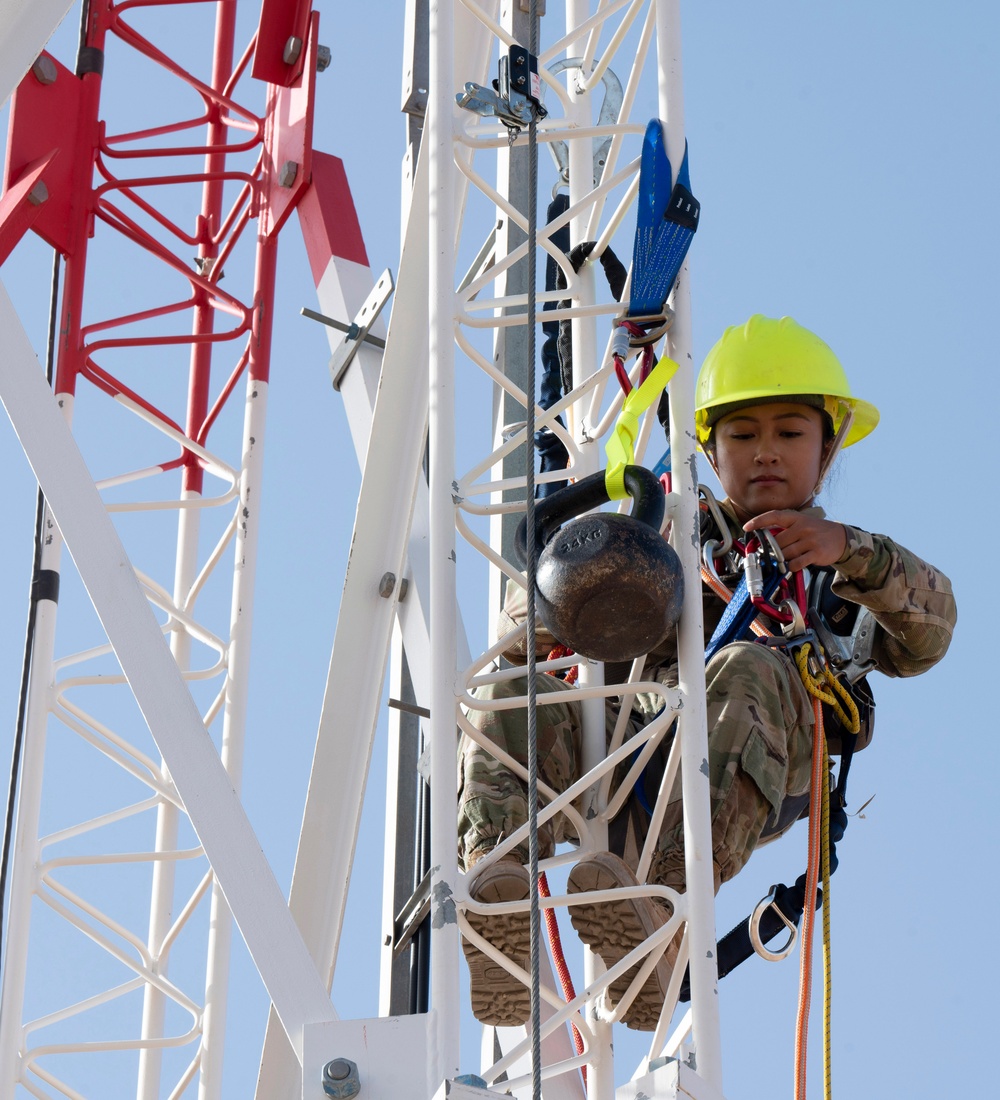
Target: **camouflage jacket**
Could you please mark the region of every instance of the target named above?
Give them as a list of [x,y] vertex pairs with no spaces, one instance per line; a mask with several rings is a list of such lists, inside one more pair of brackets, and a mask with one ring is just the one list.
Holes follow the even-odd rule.
[[[949,579],[942,573],[885,535],[873,534],[843,523],[847,538],[847,551],[834,565],[834,594],[870,609],[878,625],[873,651],[876,668],[888,676],[901,677],[917,675],[936,664],[946,653],[958,615]],[[499,638],[524,622],[527,595],[521,586],[509,581],[498,625]],[[725,609],[724,600],[702,585],[705,637],[710,639]],[[646,676],[676,661],[676,640],[673,631],[647,658]],[[536,634],[537,659],[544,659],[557,640],[539,624]],[[504,656],[517,664],[525,660],[524,640],[505,649]],[[607,683],[627,680],[628,666],[607,666]],[[742,536],[742,531],[727,500],[720,504],[733,533]],[[702,524],[702,543],[719,533],[706,512]],[[720,579],[734,589],[740,574],[723,572]],[[822,508],[814,507],[802,510],[825,519]]]

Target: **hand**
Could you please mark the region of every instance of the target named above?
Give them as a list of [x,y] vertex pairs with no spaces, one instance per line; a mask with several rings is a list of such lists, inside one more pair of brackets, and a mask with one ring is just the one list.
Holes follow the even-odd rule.
[[831,566],[843,556],[847,548],[847,534],[842,525],[838,523],[792,510],[772,510],[757,516],[744,524],[743,530],[748,533],[764,529],[772,529],[790,570],[795,571],[811,566]]
[[[657,691],[635,693],[631,711],[641,716],[647,723],[663,711],[666,704],[665,694]],[[667,688],[675,688],[677,684],[677,665],[675,661],[669,665],[660,667],[650,674],[643,676],[647,680],[651,679]]]

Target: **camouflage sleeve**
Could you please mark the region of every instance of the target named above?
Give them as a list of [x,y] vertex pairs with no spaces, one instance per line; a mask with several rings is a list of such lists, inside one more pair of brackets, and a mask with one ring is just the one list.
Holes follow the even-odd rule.
[[879,670],[888,675],[903,677],[916,675],[930,668],[943,657],[949,646],[957,614],[951,583],[944,574],[886,536],[866,532],[844,524],[847,540],[847,551],[835,565],[837,572],[832,588],[836,594],[870,609],[881,629],[875,643],[874,654]]
[[[525,664],[527,660],[526,636],[522,633],[513,634],[527,619],[527,593],[524,587],[509,578],[506,583],[504,599],[497,623],[497,637],[498,641],[513,633],[512,641],[503,649],[503,656],[515,664]],[[536,659],[544,660],[557,642],[553,635],[544,627],[536,615],[536,634],[535,639]]]

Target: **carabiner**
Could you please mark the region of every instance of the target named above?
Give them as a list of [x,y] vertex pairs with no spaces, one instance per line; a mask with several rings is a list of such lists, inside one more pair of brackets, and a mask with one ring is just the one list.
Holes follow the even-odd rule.
[[786,599],[781,602],[778,609],[788,617],[781,619],[783,635],[787,638],[798,638],[806,633],[808,628],[805,619],[797,602],[793,599]]
[[757,601],[763,599],[763,576],[760,563],[756,553],[748,549],[744,561],[744,571],[748,591],[755,606]]
[[[748,930],[752,946],[758,955],[768,961],[774,962],[781,961],[789,955],[795,946],[798,936],[798,930],[795,924],[788,919],[775,902],[778,885],[773,885],[768,895],[758,903],[750,917]],[[789,931],[789,937],[784,946],[775,951],[770,951],[764,944],[760,936],[760,922],[767,907],[772,907]]]
[[704,497],[711,516],[722,537],[722,542],[717,551],[713,552],[715,557],[722,557],[729,553],[733,545],[733,537],[719,505],[712,491],[705,485],[699,484],[698,489],[699,495]]
[[762,546],[766,542],[768,551],[769,550],[777,565],[779,573],[783,576],[788,573],[787,567],[782,549],[778,544],[774,533],[769,529],[763,529],[756,533],[761,537],[761,542]]

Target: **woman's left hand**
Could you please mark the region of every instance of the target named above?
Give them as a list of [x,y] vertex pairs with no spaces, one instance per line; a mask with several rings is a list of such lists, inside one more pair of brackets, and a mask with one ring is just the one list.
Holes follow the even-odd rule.
[[789,569],[795,571],[811,566],[829,566],[837,562],[847,550],[847,534],[843,526],[839,523],[792,510],[772,510],[757,516],[744,524],[743,529],[746,533],[771,528],[782,551]]

